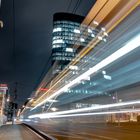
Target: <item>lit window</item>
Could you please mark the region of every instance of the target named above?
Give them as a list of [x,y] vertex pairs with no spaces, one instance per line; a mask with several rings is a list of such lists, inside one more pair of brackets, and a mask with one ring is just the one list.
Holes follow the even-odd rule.
[[73,49],[71,48],[66,48],[66,52],[73,52]]
[[112,80],[112,77],[108,75],[104,75],[104,78],[107,80]]
[[93,24],[98,25],[100,24],[96,21],[93,21]]
[[88,33],[92,33],[92,30],[90,29],[88,29]]
[[108,41],[104,38],[103,41],[106,42]]
[[106,32],[103,33],[105,34],[103,35],[108,36],[108,33]]
[[65,42],[61,39],[57,39],[59,40],[55,40],[54,39],[53,44],[59,43],[63,43]]
[[105,75],[106,75],[106,71],[102,71],[102,74]]
[[63,30],[60,28],[55,28],[54,27],[53,32],[59,32]]
[[71,65],[70,64],[69,69],[74,70],[78,70],[78,66]]
[[102,27],[101,29],[102,31],[106,31],[106,29]]
[[80,38],[80,41],[83,42],[86,40],[84,38]]
[[91,34],[91,37],[95,37],[95,35],[93,34]]
[[75,34],[76,33],[80,33],[80,30],[76,29],[74,29]]
[[100,40],[104,39],[100,36],[98,36],[98,39]]

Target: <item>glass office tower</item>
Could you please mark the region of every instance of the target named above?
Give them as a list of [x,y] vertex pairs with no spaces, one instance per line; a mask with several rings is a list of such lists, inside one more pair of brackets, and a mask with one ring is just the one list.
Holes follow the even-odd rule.
[[5,123],[6,119],[5,112],[7,100],[6,102],[7,97],[6,99],[7,93],[8,88],[6,84],[0,84],[0,126]]
[[53,33],[52,46],[52,50],[53,68],[53,74],[59,73],[76,55],[78,50],[77,49],[78,47],[76,46],[86,46],[87,42],[81,32],[82,32],[81,27],[81,22],[83,21],[84,17],[78,15],[67,13],[55,13],[53,19]]
[[[55,13],[53,19],[53,31],[52,36],[53,34],[52,43],[52,50],[53,68],[53,74],[57,74],[66,67],[69,62],[73,60],[74,57],[78,54],[80,50],[87,46],[87,45],[92,39],[96,37],[100,40],[104,40],[102,41],[106,42],[107,33],[105,32],[105,28],[100,27],[96,21],[93,21],[93,22],[92,26],[88,26],[82,23],[84,19],[84,17],[83,16],[67,13]],[[99,36],[99,31],[102,34],[100,35]]]

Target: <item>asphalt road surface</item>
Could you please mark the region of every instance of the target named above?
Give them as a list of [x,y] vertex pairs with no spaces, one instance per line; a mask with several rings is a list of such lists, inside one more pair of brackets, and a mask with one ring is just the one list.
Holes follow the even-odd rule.
[[39,123],[33,126],[38,129],[58,139],[59,140],[140,140],[140,124],[120,124],[120,127],[119,124],[114,125],[112,124],[92,124],[66,123],[54,123],[50,124]]

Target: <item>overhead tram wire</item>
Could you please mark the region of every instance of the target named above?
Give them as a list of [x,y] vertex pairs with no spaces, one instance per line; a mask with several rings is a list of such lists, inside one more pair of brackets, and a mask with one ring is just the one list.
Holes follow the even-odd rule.
[[81,0],[78,0],[76,3],[76,4],[73,10],[72,11],[73,14],[75,14],[78,8],[81,3]]
[[[42,79],[42,78],[44,75],[46,71],[45,71],[48,66],[49,61],[51,60],[51,56],[50,56],[45,65],[38,79],[36,84],[35,85],[34,89],[37,89],[35,88],[39,85],[38,84]],[[75,13],[80,4],[80,2],[82,1],[78,0],[76,3],[75,7],[73,8],[72,13]],[[68,12],[72,4],[72,0],[70,0],[67,10]]]
[[[44,67],[40,76],[38,80],[36,81],[38,81],[34,88],[35,89],[40,81],[41,81],[43,76],[45,72],[45,70],[49,61],[51,58],[51,56],[50,56]],[[76,11],[78,8],[81,2],[81,0],[78,0],[72,12],[72,13],[76,13]],[[67,10],[68,12],[70,8],[72,3],[72,0],[70,0],[70,2],[68,6]]]
[[[96,17],[100,11],[99,9],[99,12],[94,16]],[[87,25],[89,26],[92,22],[92,21]],[[103,8],[107,2],[102,6]],[[102,9],[102,8],[101,7],[101,9]],[[79,35],[79,37],[80,37],[80,36]],[[75,41],[75,43],[76,43],[76,42]],[[70,61],[70,63],[71,63],[71,62]]]
[[69,4],[67,8],[67,13],[69,11],[72,3],[72,0],[70,0]]
[[[78,0],[76,3],[75,7],[73,8],[72,13],[74,13],[75,14],[78,8],[81,3],[81,0]],[[70,0],[70,2],[68,6],[67,11],[69,11],[70,6],[71,8],[72,0]],[[53,101],[48,108],[47,111],[50,109],[53,104]],[[56,98],[57,98],[57,97],[56,96]]]
[[[92,22],[92,21],[89,23],[89,26]],[[77,2],[78,2],[78,1],[77,0]],[[80,3],[79,2],[79,4],[80,4]],[[76,3],[76,5],[77,5],[77,4]],[[76,6],[75,5],[75,7],[76,7]],[[97,17],[97,14],[96,15]]]
[[16,43],[15,37],[16,33],[15,26],[15,19],[16,21],[15,14],[15,0],[13,0],[12,3],[12,8],[13,12],[12,10],[13,22],[13,35],[12,33],[13,41],[13,69],[14,69],[13,73],[14,77],[12,78],[16,81],[13,81],[16,86],[15,86],[14,95],[15,93],[13,101],[14,100],[18,99],[17,98],[17,93],[15,91],[16,89],[17,91],[16,87],[17,89],[16,75],[16,68],[17,70],[16,65],[16,45],[15,41]]
[[[35,85],[34,89],[36,89],[36,88],[38,84],[42,79],[42,78],[45,73],[45,71],[48,66],[49,61],[51,60],[51,56],[50,56],[45,65],[41,73],[41,74],[38,79],[36,84]],[[72,13],[76,13],[77,10],[81,2],[81,0],[78,0],[76,3],[76,4],[73,10],[72,9]],[[70,8],[72,3],[72,0],[70,0],[70,2],[68,6],[67,10],[68,12]]]
[[[81,0],[78,0],[76,3],[75,7],[73,8],[72,13],[75,14],[78,8],[81,3]],[[69,11],[70,6],[71,8],[72,0],[70,0],[70,2],[68,6],[67,11]],[[49,110],[53,104],[53,101],[48,108],[47,111],[49,111]],[[57,96],[56,97],[57,99]]]
[[[13,15],[13,60],[14,72],[16,72],[15,69],[16,71],[16,55],[15,48],[16,50],[15,41],[15,1],[13,0],[13,6],[12,4],[13,8],[13,13],[12,11]],[[15,77],[15,73],[14,74]]]
[[[51,56],[50,56],[45,65],[41,73],[41,74],[38,79],[36,84],[35,85],[34,89],[36,89],[36,87],[37,87],[39,82],[41,81],[43,76],[45,73],[45,71],[48,66],[49,61],[51,60]],[[76,3],[75,7],[73,8],[72,13],[75,13],[79,6],[81,2],[81,0],[78,0]],[[70,8],[72,3],[72,0],[70,0],[67,10],[68,12]]]

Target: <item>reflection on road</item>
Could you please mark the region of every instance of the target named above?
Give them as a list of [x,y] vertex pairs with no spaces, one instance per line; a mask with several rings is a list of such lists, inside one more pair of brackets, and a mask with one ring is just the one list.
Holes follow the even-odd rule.
[[[108,123],[85,123],[87,122],[80,123],[68,122],[67,120],[63,120],[45,120],[45,122],[50,122],[45,124],[44,126],[44,122],[38,124],[33,126],[51,135],[60,140],[136,140],[140,139],[140,124],[138,123],[128,122],[130,123]],[[88,119],[90,118],[83,118],[88,122]]]

